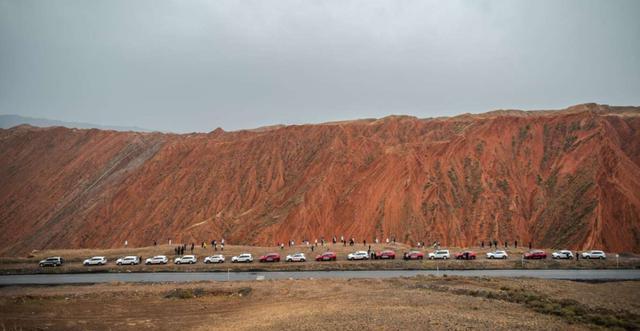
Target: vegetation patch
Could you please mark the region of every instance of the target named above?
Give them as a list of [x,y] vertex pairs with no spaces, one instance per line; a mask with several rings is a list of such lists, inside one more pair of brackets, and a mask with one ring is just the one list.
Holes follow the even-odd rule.
[[521,289],[515,289],[504,286],[500,287],[499,291],[484,290],[480,289],[454,288],[431,283],[433,284],[418,284],[412,287],[443,292],[445,292],[457,295],[462,295],[485,298],[491,300],[500,300],[512,303],[520,304],[529,309],[541,314],[558,316],[571,324],[576,323],[588,324],[601,327],[622,329],[627,330],[636,330],[640,329],[640,315],[634,314],[625,310],[613,310],[602,308],[593,308],[580,303],[578,301],[570,299],[555,299],[543,294],[532,291]]
[[237,296],[241,297],[250,295],[253,289],[249,287],[241,287],[241,288],[229,290],[227,289],[220,289],[206,290],[203,288],[176,288],[167,292],[164,296],[164,298],[169,299],[190,299],[202,297],[207,296],[217,296],[224,297]]

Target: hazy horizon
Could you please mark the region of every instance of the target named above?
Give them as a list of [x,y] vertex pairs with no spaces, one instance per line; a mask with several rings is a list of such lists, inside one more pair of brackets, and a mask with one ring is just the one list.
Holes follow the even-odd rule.
[[229,131],[281,124],[288,125],[383,117],[390,115],[408,115],[422,118],[486,112],[497,109],[558,109],[589,102],[613,105],[640,105],[640,21],[635,17],[640,10],[639,1],[546,1],[528,2],[454,1],[446,2],[424,1],[391,2],[381,1],[190,1],[110,1],[106,2],[66,1],[0,1],[0,114],[111,126],[133,126],[168,132],[207,132],[219,127]]

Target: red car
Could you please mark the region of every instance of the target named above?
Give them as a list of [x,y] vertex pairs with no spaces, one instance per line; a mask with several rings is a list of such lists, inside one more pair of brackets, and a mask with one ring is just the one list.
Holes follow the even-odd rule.
[[457,259],[466,260],[475,260],[476,258],[476,253],[472,251],[464,251],[455,255],[456,260]]
[[547,255],[546,252],[545,252],[541,250],[533,250],[524,254],[524,259],[546,259]]
[[419,251],[412,251],[404,253],[403,258],[405,260],[420,260],[424,259],[424,253]]
[[259,258],[259,262],[279,262],[280,260],[280,254],[276,253],[271,253],[264,255]]
[[315,260],[318,261],[335,261],[337,257],[335,252],[326,252],[322,254],[317,256],[316,256]]
[[377,252],[375,255],[375,259],[395,259],[395,257],[396,255],[394,251],[390,250],[385,250],[383,251]]

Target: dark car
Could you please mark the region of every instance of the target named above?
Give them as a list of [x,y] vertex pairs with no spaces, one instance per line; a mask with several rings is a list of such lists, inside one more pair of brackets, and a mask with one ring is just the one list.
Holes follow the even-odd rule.
[[264,255],[259,258],[259,262],[279,262],[280,260],[280,254],[276,253],[271,253]]
[[335,261],[337,257],[337,255],[333,252],[326,252],[322,254],[317,256],[316,256],[315,260],[318,261]]
[[39,264],[42,267],[51,266],[55,267],[60,266],[63,264],[64,264],[64,259],[60,257],[49,257],[45,259],[40,261]]
[[404,253],[403,258],[405,260],[420,260],[424,259],[424,253],[419,251],[412,251]]
[[394,251],[390,250],[383,250],[385,251],[376,252],[375,256],[373,257],[376,259],[395,259],[396,254],[395,253]]
[[476,253],[472,251],[464,251],[455,255],[455,258],[461,260],[475,260],[476,258]]
[[524,254],[524,259],[546,259],[547,257],[547,253],[541,250],[533,250]]

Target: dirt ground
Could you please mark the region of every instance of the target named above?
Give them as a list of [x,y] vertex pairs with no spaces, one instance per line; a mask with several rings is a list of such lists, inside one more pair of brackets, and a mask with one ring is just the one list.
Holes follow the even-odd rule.
[[[356,261],[347,261],[346,254],[359,250],[367,250],[369,245],[365,246],[360,243],[352,247],[339,244],[329,244],[324,247],[320,246],[311,251],[310,247],[302,246],[280,248],[272,247],[240,246],[226,246],[223,252],[207,248],[196,247],[193,253],[199,257],[196,265],[173,265],[174,252],[172,246],[164,245],[138,248],[118,249],[51,250],[34,252],[27,257],[0,257],[0,274],[49,273],[110,272],[197,271],[213,271],[284,270],[288,271],[311,270],[373,270],[396,269],[540,269],[590,269],[613,268],[640,268],[640,256],[622,253],[618,261],[611,252],[607,260],[554,260],[549,257],[545,260],[522,261],[521,256],[528,249],[518,248],[508,248],[509,260],[489,260],[484,257],[489,248],[470,248],[478,254],[477,260],[469,261],[432,261],[428,260],[416,261],[403,261],[401,257],[403,253],[414,248],[401,244],[372,244],[372,250],[379,251],[386,249],[394,250],[398,257],[394,260]],[[147,258],[156,255],[167,255],[171,261],[166,265],[154,266],[115,266],[116,258],[126,255],[135,255]],[[64,266],[53,268],[39,268],[38,261],[49,256],[62,256],[66,262]],[[84,267],[81,261],[92,256],[106,256],[110,262],[105,266]],[[248,264],[230,264],[231,257],[245,252],[253,253],[255,262]],[[336,252],[339,260],[333,262],[314,262],[315,255],[328,250]],[[259,256],[270,252],[278,252],[282,257],[282,262],[274,263],[257,263]],[[308,261],[303,263],[288,263],[283,261],[286,255],[301,251],[306,254]],[[216,253],[224,254],[227,261],[223,264],[203,264],[203,258]],[[448,248],[452,255],[465,249],[463,248]],[[426,254],[434,249],[422,249]],[[547,249],[547,254],[551,254],[552,250]]]
[[128,284],[119,283],[77,286],[0,287],[0,330],[144,330],[149,329],[172,330],[325,330],[329,329],[352,330],[374,329],[379,330],[452,330],[475,329],[502,330],[581,330],[597,328],[637,329],[640,325],[640,281],[599,283],[595,284],[557,280],[444,277],[414,277],[389,279],[316,280],[312,279],[241,282],[201,282],[185,284]]

